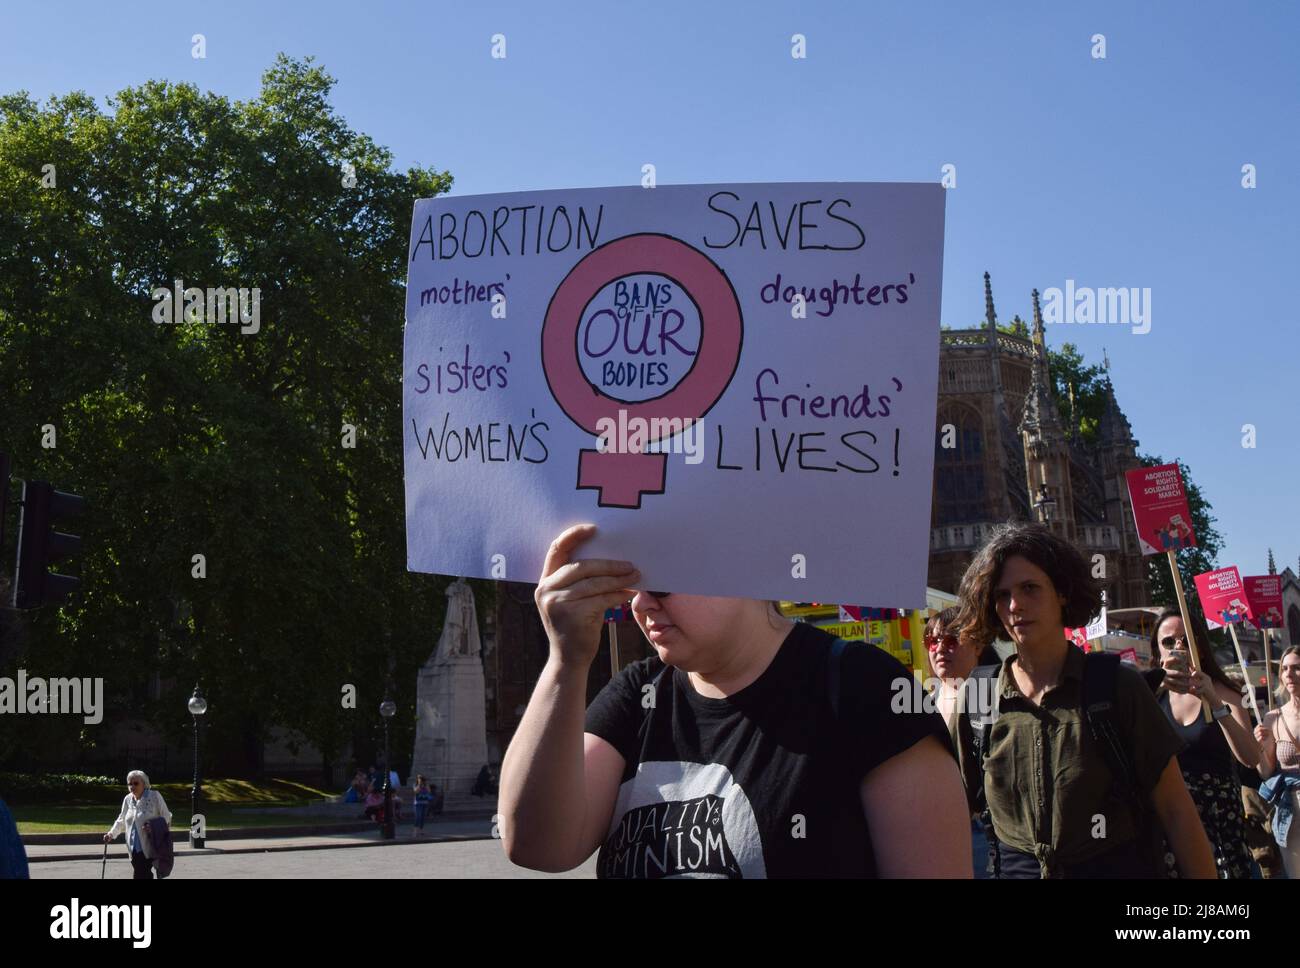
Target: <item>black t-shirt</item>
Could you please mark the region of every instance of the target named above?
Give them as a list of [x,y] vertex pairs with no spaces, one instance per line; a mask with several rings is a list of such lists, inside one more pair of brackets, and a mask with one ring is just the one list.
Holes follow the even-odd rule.
[[877,766],[930,734],[952,749],[942,717],[933,712],[893,712],[902,691],[914,694],[914,679],[896,659],[872,645],[850,643],[841,657],[839,715],[833,713],[829,699],[828,660],[833,637],[802,622],[794,626],[767,669],[751,685],[722,700],[699,695],[683,671],[667,667],[655,656],[627,667],[601,691],[587,711],[585,730],[608,741],[626,760],[609,833],[599,852],[597,874],[601,878],[875,876],[876,869],[860,797],[861,778]]

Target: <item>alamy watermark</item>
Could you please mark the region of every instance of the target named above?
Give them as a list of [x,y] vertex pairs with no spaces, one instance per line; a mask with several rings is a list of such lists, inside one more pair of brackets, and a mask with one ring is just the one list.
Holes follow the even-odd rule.
[[106,905],[83,904],[74,896],[67,905],[56,905],[50,909],[51,922],[49,932],[51,938],[57,940],[130,940],[135,949],[151,947],[151,906],[146,904],[124,905]]
[[56,678],[28,677],[25,669],[19,668],[16,678],[0,677],[0,714],[81,714],[86,725],[97,725],[103,720],[103,678]]
[[600,453],[634,454],[649,453],[663,453],[684,454],[686,464],[700,464],[704,458],[704,435],[703,420],[697,418],[661,417],[646,418],[637,416],[629,417],[626,409],[620,409],[617,417],[601,417],[596,423],[598,434],[596,450]]
[[175,279],[172,288],[157,287],[151,291],[151,297],[156,303],[152,312],[154,322],[160,324],[173,324],[240,325],[241,334],[256,334],[260,329],[260,288],[210,287],[184,287],[183,280]]
[[1064,291],[1054,287],[1046,289],[1043,294],[1042,316],[1045,324],[1087,324],[1132,325],[1135,335],[1149,333],[1151,322],[1151,288],[1128,287],[1094,289],[1087,287],[1076,287],[1073,279],[1067,279]]
[[[923,679],[908,674],[895,679],[891,684],[891,712],[896,714],[933,713],[938,710],[938,701],[944,686],[942,679],[931,677]],[[995,709],[998,693],[998,680],[993,677],[976,677],[970,680],[957,680],[950,686],[950,694],[955,696],[963,693],[963,707],[965,711],[982,716],[990,715]]]

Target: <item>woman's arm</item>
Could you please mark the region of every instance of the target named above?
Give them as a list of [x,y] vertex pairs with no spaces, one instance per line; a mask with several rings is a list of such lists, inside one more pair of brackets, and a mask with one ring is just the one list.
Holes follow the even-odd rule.
[[1249,714],[1245,708],[1240,694],[1219,683],[1212,683],[1215,687],[1215,693],[1221,702],[1227,703],[1231,708],[1231,713],[1218,721],[1234,757],[1244,766],[1254,767],[1260,760],[1260,746],[1253,735]]
[[583,732],[587,672],[548,662],[503,760],[499,793],[500,831],[507,858],[519,866],[550,872],[566,871],[581,864],[599,845],[607,831],[624,765],[624,758],[605,740]]
[[1276,746],[1276,739],[1273,733],[1273,726],[1279,713],[1275,710],[1266,714],[1261,725],[1255,728],[1254,735],[1260,746],[1260,756],[1257,768],[1260,777],[1266,779],[1277,771]]
[[1193,802],[1184,782],[1176,757],[1171,756],[1151,795],[1151,804],[1165,832],[1166,839],[1176,858],[1179,870],[1183,878],[1196,878],[1213,879],[1217,877],[1217,871],[1211,847]]
[[122,832],[125,827],[125,821],[128,808],[128,801],[130,796],[128,793],[128,797],[124,799],[121,808],[118,818],[114,822],[107,835],[110,840],[114,839]]
[[934,736],[928,736],[874,768],[861,782],[861,798],[875,857],[879,878],[919,877],[968,878],[973,876],[971,828],[963,784],[954,758]]
[[564,532],[550,545],[535,597],[550,644],[550,654],[520,724],[503,759],[498,796],[502,842],[508,858],[518,865],[550,872],[570,870],[590,856],[608,828],[624,764],[623,757],[605,740],[583,733],[587,676],[599,644],[604,610],[626,600],[638,575],[630,563],[604,560],[570,561],[574,549],[596,531],[593,525],[579,525]]

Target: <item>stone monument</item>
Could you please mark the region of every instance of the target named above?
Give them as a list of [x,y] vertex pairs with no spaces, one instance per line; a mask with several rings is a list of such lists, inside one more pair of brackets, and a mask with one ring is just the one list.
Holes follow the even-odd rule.
[[414,776],[420,772],[448,796],[469,794],[480,770],[487,761],[484,672],[482,667],[480,634],[472,590],[464,579],[458,579],[448,587],[446,618],[436,649],[419,671],[417,687],[417,724],[410,783],[414,784]]

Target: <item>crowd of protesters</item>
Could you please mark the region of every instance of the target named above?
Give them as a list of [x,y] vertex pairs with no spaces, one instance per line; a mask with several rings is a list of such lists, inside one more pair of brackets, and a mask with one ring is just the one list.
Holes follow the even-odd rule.
[[[997,529],[966,570],[955,606],[930,620],[925,639],[938,687],[932,704],[900,707],[893,700],[911,673],[881,649],[842,641],[808,624],[791,622],[770,602],[649,591],[632,562],[576,556],[594,526],[570,527],[551,544],[535,596],[549,642],[549,657],[501,768],[500,809],[505,852],[516,863],[544,871],[570,870],[597,852],[600,877],[731,876],[973,876],[971,821],[988,845],[987,875],[998,879],[1300,876],[1300,649],[1282,655],[1276,708],[1254,729],[1242,687],[1216,662],[1203,626],[1189,633],[1176,609],[1158,615],[1147,670],[1104,653],[1086,653],[1067,638],[1066,629],[1087,625],[1103,604],[1089,565],[1071,544],[1041,524],[1008,524]],[[655,655],[625,668],[586,704],[587,674],[599,645],[604,612],[628,602]],[[1012,643],[1004,659],[993,650],[995,638]]]

